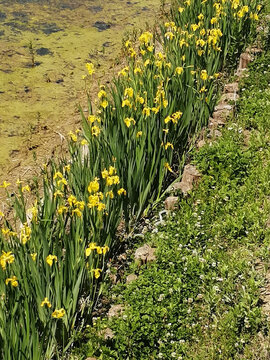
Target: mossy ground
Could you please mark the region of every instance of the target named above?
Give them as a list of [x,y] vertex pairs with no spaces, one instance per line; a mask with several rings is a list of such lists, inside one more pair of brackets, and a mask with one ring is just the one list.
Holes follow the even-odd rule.
[[[82,360],[88,356],[94,356],[98,359],[197,359],[223,359],[270,359],[269,321],[261,306],[263,299],[261,291],[265,284],[265,274],[268,270],[270,258],[269,202],[270,158],[269,146],[270,140],[270,56],[267,52],[262,55],[250,66],[248,75],[240,83],[240,98],[235,116],[230,119],[222,131],[222,137],[198,150],[192,151],[191,162],[200,170],[202,177],[198,187],[188,197],[180,199],[179,210],[168,217],[164,225],[145,235],[143,242],[156,247],[157,262],[137,268],[130,255],[128,269],[116,285],[111,286],[109,280],[103,303],[124,304],[126,312],[118,318],[96,317],[94,326],[85,335],[88,340],[73,357]],[[106,340],[100,335],[100,331],[109,327],[115,335],[112,339]],[[136,273],[139,277],[133,282],[126,285],[125,278],[130,273]]]
[[[142,26],[147,21],[153,25],[155,20],[154,14],[159,10],[160,0],[129,2],[118,0],[106,2],[74,0],[76,1],[24,1],[12,2],[0,1],[0,136],[1,140],[0,159],[0,171],[8,159],[16,160],[22,143],[31,136],[34,128],[40,125],[44,127],[51,128],[64,134],[74,127],[79,102],[86,103],[86,91],[90,92],[95,89],[91,83],[82,80],[82,75],[86,74],[85,62],[93,61],[99,72],[94,75],[93,83],[97,84],[104,79],[108,80],[108,70],[116,61],[116,57],[120,54],[121,40],[126,33]],[[93,26],[98,20],[110,25],[106,31],[99,31]],[[35,66],[32,68],[32,56],[29,46],[32,42]],[[44,134],[40,130],[40,139],[36,138],[36,143],[42,144]],[[43,48],[48,49],[46,54],[41,56]]]

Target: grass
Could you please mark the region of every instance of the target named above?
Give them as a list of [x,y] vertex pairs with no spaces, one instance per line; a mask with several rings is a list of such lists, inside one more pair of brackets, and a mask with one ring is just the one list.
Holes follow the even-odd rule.
[[[108,289],[104,296],[103,303],[122,304],[126,307],[124,314],[118,318],[108,319],[105,315],[95,318],[95,325],[84,334],[88,340],[72,357],[80,360],[88,356],[94,356],[98,359],[224,359],[267,359],[267,353],[261,352],[260,335],[264,340],[266,345],[270,343],[268,339],[269,326],[261,307],[260,290],[264,283],[264,273],[268,268],[269,259],[270,233],[267,223],[270,207],[269,199],[270,157],[269,147],[270,135],[270,104],[269,100],[270,88],[270,55],[266,52],[250,65],[248,76],[240,84],[240,99],[237,104],[237,113],[226,125],[219,140],[207,144],[199,150],[194,150],[190,160],[200,170],[202,177],[197,189],[189,197],[180,199],[179,211],[171,214],[163,225],[145,234],[144,242],[156,247],[157,262],[139,267],[134,263],[132,255],[128,252],[128,267],[116,285],[107,284]],[[115,333],[112,339],[106,340],[100,335],[108,327]],[[139,275],[133,283],[126,284],[125,279],[130,272]],[[264,271],[259,272],[255,269],[259,261]]]

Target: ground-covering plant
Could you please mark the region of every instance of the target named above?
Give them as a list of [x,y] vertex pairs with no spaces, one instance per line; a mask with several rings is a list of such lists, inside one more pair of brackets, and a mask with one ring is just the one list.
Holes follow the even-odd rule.
[[[238,113],[227,125],[218,141],[209,143],[198,151],[194,150],[191,160],[202,173],[202,178],[197,188],[187,198],[183,198],[179,204],[179,210],[171,215],[163,225],[146,234],[144,241],[156,248],[157,262],[138,267],[135,263],[131,265],[129,271],[139,275],[133,283],[125,284],[125,275],[119,283],[107,291],[106,296],[114,304],[120,303],[126,310],[117,318],[97,318],[95,327],[90,330],[88,335],[89,341],[74,358],[80,359],[90,355],[100,359],[266,359],[267,355],[261,354],[251,341],[258,331],[269,339],[269,327],[260,306],[260,288],[263,283],[263,275],[257,271],[255,265],[269,262],[269,195],[270,158],[269,147],[270,104],[269,100],[270,68],[270,55],[266,54],[259,57],[250,67],[249,76],[241,83],[241,97],[238,103]],[[103,335],[108,326],[115,335],[105,340]]]
[[[95,114],[89,101],[89,118],[83,117],[83,135],[78,132],[70,134],[70,158],[52,162],[44,168],[41,180],[25,185],[18,180],[16,194],[8,193],[8,181],[2,184],[14,212],[1,213],[0,252],[0,286],[1,296],[0,319],[0,354],[5,359],[45,359],[58,358],[65,353],[72,343],[75,329],[81,328],[86,320],[90,319],[92,308],[102,288],[101,280],[104,272],[108,251],[114,248],[116,238],[115,234],[124,211],[127,228],[134,219],[138,219],[151,203],[157,199],[169,174],[176,172],[190,138],[206,122],[215,102],[216,79],[230,48],[233,54],[236,49],[232,40],[240,46],[252,32],[260,7],[256,1],[238,0],[217,2],[192,0],[174,5],[167,23],[161,26],[157,34],[142,32],[137,47],[128,41],[125,44],[128,57],[128,64],[114,81],[114,85],[110,89],[101,88],[98,94],[98,110]],[[94,71],[92,63],[88,63],[87,68],[90,76]],[[172,163],[173,159],[177,159],[175,169]]]

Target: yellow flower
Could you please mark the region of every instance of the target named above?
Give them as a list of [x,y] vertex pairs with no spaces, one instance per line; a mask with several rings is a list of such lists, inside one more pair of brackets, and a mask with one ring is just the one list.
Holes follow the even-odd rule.
[[201,12],[198,16],[198,20],[203,20],[204,18],[204,16]]
[[123,194],[124,195],[126,195],[126,190],[124,188],[120,188],[117,192],[119,196]]
[[25,191],[30,192],[30,187],[31,186],[27,185],[23,187],[22,188],[22,192],[27,192]]
[[196,41],[196,45],[202,47],[204,47],[206,43],[203,39],[199,39]]
[[96,176],[94,180],[95,181],[91,181],[88,186],[88,191],[89,193],[96,192],[99,190],[99,182],[98,182],[99,180]]
[[81,213],[80,209],[76,208],[73,210],[72,211],[72,215],[76,214],[80,219],[82,216],[82,211]]
[[97,254],[102,254],[102,248],[99,246],[96,247]]
[[203,36],[206,34],[206,30],[205,29],[201,29],[200,31],[200,35]]
[[105,208],[105,204],[103,203],[98,203],[97,208],[98,211],[103,211]]
[[4,217],[5,216],[3,212],[1,210],[0,212],[0,217]]
[[73,142],[77,142],[78,139],[76,134],[74,134],[71,130],[68,134],[72,140]]
[[31,253],[30,255],[33,261],[36,261],[37,253]]
[[125,118],[124,121],[127,127],[129,128],[131,124],[132,122],[134,126],[136,122],[135,121],[133,118]]
[[208,91],[207,90],[204,85],[199,91],[201,93]]
[[173,172],[168,162],[165,162],[164,167],[170,171],[171,172]]
[[97,245],[96,247],[96,243],[92,243],[94,242],[90,243],[88,247],[85,249],[85,253],[86,257],[89,257],[92,251],[96,249]]
[[108,102],[105,98],[100,104],[100,106],[104,109],[108,106]]
[[88,118],[88,122],[89,120],[90,124],[94,123],[96,119],[96,116],[94,115],[89,115]]
[[122,107],[128,106],[130,109],[132,106],[129,100],[127,99],[126,99],[122,101]]
[[94,275],[97,280],[100,276],[100,273],[102,270],[98,268],[96,269],[92,269],[92,272],[94,272]]
[[157,107],[152,107],[151,110],[154,114],[157,114],[159,111],[160,107],[159,106]]
[[101,131],[99,127],[95,125],[93,127],[92,125],[91,132],[92,136],[96,136],[97,137],[100,133]]
[[46,296],[42,302],[41,302],[40,306],[43,307],[45,305],[47,305],[48,308],[51,308],[52,305],[51,304],[47,297]]
[[121,75],[124,77],[128,76],[127,75],[127,71],[130,69],[127,67],[124,68],[120,71],[118,73],[119,77]]
[[53,261],[54,259],[56,263],[57,261],[57,256],[53,255],[48,255],[46,258],[46,260],[47,264],[51,267],[53,265]]
[[144,109],[143,107],[142,113],[143,115],[150,116],[150,108],[149,107],[145,107]]
[[195,24],[191,24],[191,26],[190,26],[192,31],[196,31],[199,27],[199,25]]
[[127,96],[131,98],[133,97],[134,92],[132,88],[126,88],[124,92],[124,96]]
[[88,145],[88,143],[86,139],[83,139],[81,142],[81,144],[82,146],[87,145]]
[[60,187],[62,185],[67,185],[68,184],[66,179],[64,178],[61,179],[57,181],[57,186]]
[[62,318],[65,314],[65,310],[62,308],[58,310],[57,309],[52,313],[52,317],[55,318]]
[[173,114],[172,115],[173,120],[172,121],[174,122],[180,119],[183,113],[179,111],[178,111]]
[[178,10],[181,14],[185,9],[183,7],[179,7]]
[[10,282],[12,287],[17,287],[18,285],[17,277],[15,276],[11,277],[13,278],[8,278],[5,280],[5,284],[8,285]]
[[137,96],[136,99],[140,104],[143,104],[144,102],[144,98],[140,96]]
[[112,190],[111,190],[107,192],[106,193],[106,197],[108,197],[109,196],[112,200],[114,197],[114,195]]
[[7,252],[4,252],[2,249],[2,255],[0,257],[0,265],[2,268],[2,270],[6,270],[6,265],[8,264],[12,264],[14,262],[15,258],[11,251]]
[[183,67],[176,67],[175,72],[176,74],[181,75],[182,74],[184,70]]
[[4,180],[2,185],[0,185],[0,188],[6,188],[12,184],[5,181]]
[[62,192],[60,190],[56,190],[54,193],[54,198],[58,197],[56,196],[63,197],[64,196]]
[[150,42],[153,37],[153,34],[147,31],[148,32],[145,32],[142,34],[141,35],[139,38],[139,40],[140,42],[145,44],[146,45]]
[[125,43],[125,47],[127,48],[131,45],[131,41],[129,40],[128,39]]
[[77,200],[75,196],[74,195],[70,195],[67,200],[69,204],[69,206],[72,206],[73,203],[76,203]]
[[136,139],[137,138],[142,136],[142,131],[138,131],[136,135]]
[[22,184],[22,182],[19,178],[18,180],[17,178],[16,183],[18,185]]
[[28,209],[31,213],[32,214],[32,218],[33,218],[35,222],[37,222],[38,216],[38,210],[37,205],[35,206],[31,207],[33,208]]
[[218,22],[218,21],[217,17],[215,17],[211,18],[211,22],[210,20],[211,24],[214,24]]
[[138,67],[135,67],[134,72],[134,74],[138,74],[137,73],[141,74],[142,73],[142,69]]
[[103,248],[102,246],[102,251],[104,255],[109,251],[109,248],[106,244]]
[[131,58],[136,57],[136,53],[134,49],[131,47],[129,49],[129,53]]
[[104,90],[100,90],[98,94],[98,98],[106,97],[107,95],[105,91]]
[[206,70],[202,70],[200,76],[201,79],[205,81],[208,79],[208,75]]
[[116,168],[112,166],[110,166],[109,169],[109,175],[111,176],[116,174],[117,172]]
[[94,67],[95,66],[91,63],[86,63],[86,67],[88,71],[89,75],[91,75],[95,72]]
[[171,116],[167,116],[164,121],[166,125],[168,123],[172,120],[172,117]]
[[204,52],[204,50],[198,50],[197,52],[199,56],[203,56],[202,55]]
[[168,141],[165,145],[165,150],[167,150],[169,146],[170,147],[173,149],[174,147],[172,146],[174,145],[169,142]]
[[165,32],[165,37],[170,40],[172,40],[174,36],[175,35],[171,32],[167,32],[166,34]]
[[109,173],[108,174],[108,170],[104,169],[101,173],[102,174],[102,178],[104,179],[108,177]]
[[58,178],[62,179],[63,178],[63,174],[62,173],[58,171],[58,172],[55,173],[53,177],[54,180]]
[[27,244],[26,243],[30,238],[31,232],[31,228],[26,224],[28,223],[24,223],[20,233],[20,238],[23,245]]
[[92,208],[98,205],[100,200],[99,196],[97,195],[90,195],[88,199],[89,202],[88,202],[87,206],[90,208]]
[[166,99],[164,99],[163,102],[163,107],[166,108],[167,108],[168,104],[168,100]]
[[9,228],[2,228],[1,231],[4,236],[9,236],[11,231],[10,230]]

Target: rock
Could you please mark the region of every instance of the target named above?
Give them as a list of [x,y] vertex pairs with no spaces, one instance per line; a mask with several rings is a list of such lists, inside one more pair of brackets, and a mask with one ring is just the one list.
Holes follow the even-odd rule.
[[208,120],[210,121],[209,124],[209,128],[214,128],[223,127],[225,125],[225,121],[223,119],[219,118],[215,119],[211,118]]
[[106,340],[111,340],[114,336],[114,335],[113,331],[109,328],[106,328],[104,329],[99,332],[99,336],[103,337],[105,341]]
[[131,275],[128,275],[126,279],[126,283],[128,284],[134,281],[138,278],[138,276],[134,274],[129,274]]
[[197,148],[199,149],[203,147],[206,143],[205,140],[200,140],[197,144]]
[[233,106],[228,104],[217,104],[219,105],[215,106],[214,110],[216,111],[214,112],[228,110],[230,111],[233,110]]
[[116,304],[118,305],[112,305],[110,309],[109,310],[108,314],[108,318],[116,317],[120,317],[124,311],[124,305],[120,304]]
[[114,274],[109,274],[109,277],[112,283],[112,284],[116,284],[117,280],[117,276]]
[[121,261],[125,261],[127,258],[127,256],[124,252],[122,255],[121,253],[118,257],[118,260]]
[[194,181],[196,183],[197,183],[200,177],[200,173],[198,171],[195,166],[189,164],[185,166],[184,169],[182,177],[181,182],[179,185],[179,187],[182,191],[185,196],[189,191],[191,191],[192,190]]
[[[227,117],[231,114],[231,110],[227,109],[222,109],[224,110],[218,110],[213,113],[213,119],[218,121],[221,120],[226,120]],[[229,106],[228,104],[227,106]]]
[[148,244],[146,244],[136,250],[135,253],[135,260],[139,261],[143,263],[155,261],[156,260],[156,256],[154,255],[155,251],[155,248],[151,248]]
[[170,196],[166,198],[164,202],[165,206],[165,209],[168,210],[176,210],[178,206],[177,207],[178,203],[178,199],[179,201],[178,197],[174,196]]
[[231,83],[225,84],[224,88],[224,92],[227,93],[238,93],[239,89],[238,83],[236,82]]
[[238,100],[239,96],[237,93],[225,93],[221,96],[220,100],[219,105],[228,104],[230,102],[234,102],[234,103]]
[[251,132],[249,130],[245,130],[243,131],[244,139],[244,143],[247,147],[249,145],[250,135],[251,137]]
[[108,29],[112,26],[111,25],[102,21],[96,21],[93,26],[94,27],[98,29],[98,31],[103,31]]
[[211,129],[209,135],[209,137],[213,139],[214,140],[218,137],[222,136],[222,134],[219,130],[213,129]]
[[247,66],[252,60],[252,56],[247,52],[240,54],[240,60],[238,68],[238,70],[242,70],[247,68]]

